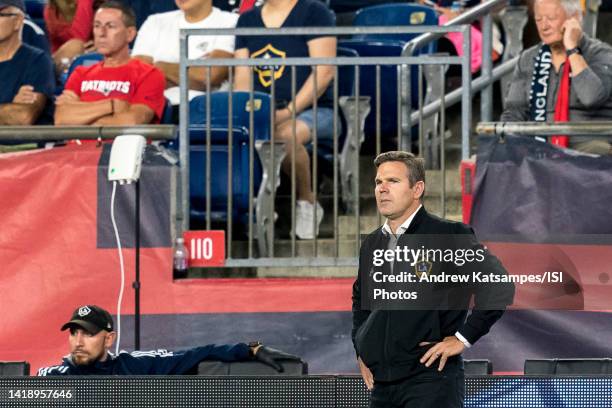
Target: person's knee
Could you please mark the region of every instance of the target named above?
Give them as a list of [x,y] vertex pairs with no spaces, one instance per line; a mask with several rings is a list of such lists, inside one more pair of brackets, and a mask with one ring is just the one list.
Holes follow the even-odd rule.
[[281,125],[276,127],[275,132],[275,136],[278,140],[283,141],[289,145],[291,145],[295,140],[298,146],[303,145],[309,142],[311,133],[310,129],[304,122],[297,120],[294,127],[292,122],[286,122]]

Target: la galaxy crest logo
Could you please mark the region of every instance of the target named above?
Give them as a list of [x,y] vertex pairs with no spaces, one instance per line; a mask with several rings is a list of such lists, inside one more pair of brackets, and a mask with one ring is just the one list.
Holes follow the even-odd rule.
[[78,313],[78,315],[82,317],[86,316],[91,313],[91,309],[87,306],[82,306],[84,307],[79,308]]
[[415,272],[417,276],[419,279],[424,275],[428,276],[431,272],[432,267],[433,263],[422,259],[423,260],[419,261],[415,264]]
[[[272,82],[272,72],[274,69],[274,79],[277,80],[282,77],[285,68],[284,64],[280,66],[276,65],[263,65],[254,67],[255,72],[257,72],[260,83],[265,87],[269,87]],[[260,58],[264,59],[277,58],[286,58],[286,52],[274,48],[271,44],[267,44],[265,47],[255,52],[250,56],[253,58]]]

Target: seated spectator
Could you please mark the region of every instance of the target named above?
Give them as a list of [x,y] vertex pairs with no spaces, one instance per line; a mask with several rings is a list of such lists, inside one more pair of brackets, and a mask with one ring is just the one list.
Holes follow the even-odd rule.
[[77,56],[82,54],[87,51],[92,51],[92,28],[94,13],[102,0],[50,0],[44,10],[44,18],[47,31],[50,39],[54,62],[58,68],[68,68],[63,66],[64,62],[68,61],[68,63]]
[[132,10],[119,1],[108,1],[100,6],[95,15],[94,28],[94,41],[97,49],[104,57],[103,61],[87,67],[77,67],[68,79],[63,93],[56,100],[55,123],[61,125],[132,125],[152,123],[159,123],[165,104],[163,93],[165,82],[162,72],[156,68],[139,60],[129,58],[129,43],[136,37],[135,16]]
[[[276,66],[274,74],[276,106],[275,119],[275,138],[286,142],[286,156],[281,167],[286,174],[291,174],[292,163],[295,159],[297,191],[296,222],[295,234],[301,239],[313,239],[318,233],[318,227],[323,217],[323,210],[319,203],[315,202],[312,186],[310,161],[309,154],[304,146],[312,140],[313,125],[317,124],[317,139],[331,139],[333,135],[333,99],[329,85],[333,78],[334,70],[332,66],[316,66],[316,88],[311,68],[306,66],[296,66],[295,82],[297,93],[293,96],[292,91],[291,67],[285,66]],[[331,11],[319,0],[268,0],[260,7],[256,7],[240,16],[237,27],[242,28],[263,27],[270,28],[335,26],[334,17]],[[310,56],[314,58],[336,57],[336,39],[332,37],[324,37],[314,32],[310,35],[296,36],[237,36],[235,58],[256,58],[260,59]],[[271,93],[272,77],[272,68],[268,66],[258,66],[253,69],[255,91]],[[237,67],[235,75],[235,90],[248,91],[250,86],[250,67]],[[293,157],[293,132],[294,126],[296,131],[296,153]],[[314,94],[318,96],[316,116],[312,106]],[[316,231],[313,227],[316,205]],[[292,120],[294,114],[296,118],[295,124]]]
[[[506,98],[506,108],[501,117],[501,121],[525,121],[554,122],[605,120],[612,120],[612,46],[590,38],[583,33],[581,26],[582,18],[580,0],[536,0],[534,4],[534,14],[541,43],[524,51],[520,56]],[[584,152],[596,154],[610,154],[612,150],[609,140],[590,140],[586,137],[573,137],[569,143],[570,147]],[[568,145],[566,136],[552,138],[553,143]]]
[[54,92],[54,78],[52,62],[48,56],[42,51],[22,43],[21,38],[25,15],[25,5],[23,0],[0,0],[0,77],[2,81],[0,88],[0,125],[31,125],[37,123],[50,123],[52,118],[52,100]]
[[[439,25],[441,26],[452,20],[462,14],[470,8],[474,7],[480,4],[482,0],[469,0],[465,1],[449,0],[419,0],[420,4],[431,6],[439,13]],[[472,24],[470,31],[471,43],[471,69],[472,73],[477,73],[480,69],[482,65],[482,35],[479,22]],[[446,33],[445,38],[449,40],[452,45],[452,49],[449,49],[443,41],[439,42],[438,52],[448,52],[452,55],[463,56],[463,35],[460,33]],[[501,41],[501,34],[495,22],[492,27],[492,45],[493,47],[492,60],[495,61],[499,59],[503,52],[504,47]],[[460,66],[450,66],[449,75],[460,75]]]
[[95,305],[86,305],[76,309],[71,318],[60,330],[70,330],[68,339],[70,354],[64,358],[60,365],[41,368],[38,372],[38,376],[91,375],[178,375],[190,373],[201,361],[210,360],[231,362],[236,361],[257,361],[270,366],[280,372],[284,371],[280,360],[300,361],[299,357],[266,347],[257,342],[249,344],[240,343],[233,345],[208,345],[178,352],[163,350],[130,353],[122,351],[115,355],[109,352],[117,336],[112,317],[109,312]]
[[[180,39],[179,35],[180,29],[227,28],[235,28],[238,15],[218,9],[212,5],[212,0],[191,0],[187,1],[175,0],[179,10],[150,15],[140,29],[132,51],[133,57],[154,65],[164,73],[166,80],[167,88],[165,95],[170,101],[172,105],[178,105],[180,97],[179,86],[179,71]],[[189,59],[208,58],[233,58],[234,46],[234,36],[190,36],[189,41]],[[190,99],[206,91],[207,67],[191,67],[188,71],[189,79]],[[217,89],[227,80],[228,72],[227,67],[213,67],[210,72],[211,90]]]

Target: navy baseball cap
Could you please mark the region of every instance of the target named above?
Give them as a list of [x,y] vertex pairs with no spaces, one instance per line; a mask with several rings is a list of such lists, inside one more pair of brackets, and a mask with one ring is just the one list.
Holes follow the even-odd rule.
[[61,329],[62,331],[77,326],[85,330],[94,335],[100,332],[101,330],[112,331],[114,326],[112,317],[109,312],[95,305],[85,305],[76,309],[73,314],[70,321],[64,324]]
[[25,4],[23,0],[0,0],[0,9],[6,7],[12,6],[18,8],[24,12],[25,14],[26,10]]

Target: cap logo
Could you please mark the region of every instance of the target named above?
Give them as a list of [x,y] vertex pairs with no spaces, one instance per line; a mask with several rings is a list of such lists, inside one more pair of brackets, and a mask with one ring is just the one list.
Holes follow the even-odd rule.
[[91,313],[91,309],[87,306],[82,306],[84,307],[79,308],[78,313],[79,316],[83,317],[88,315]]

